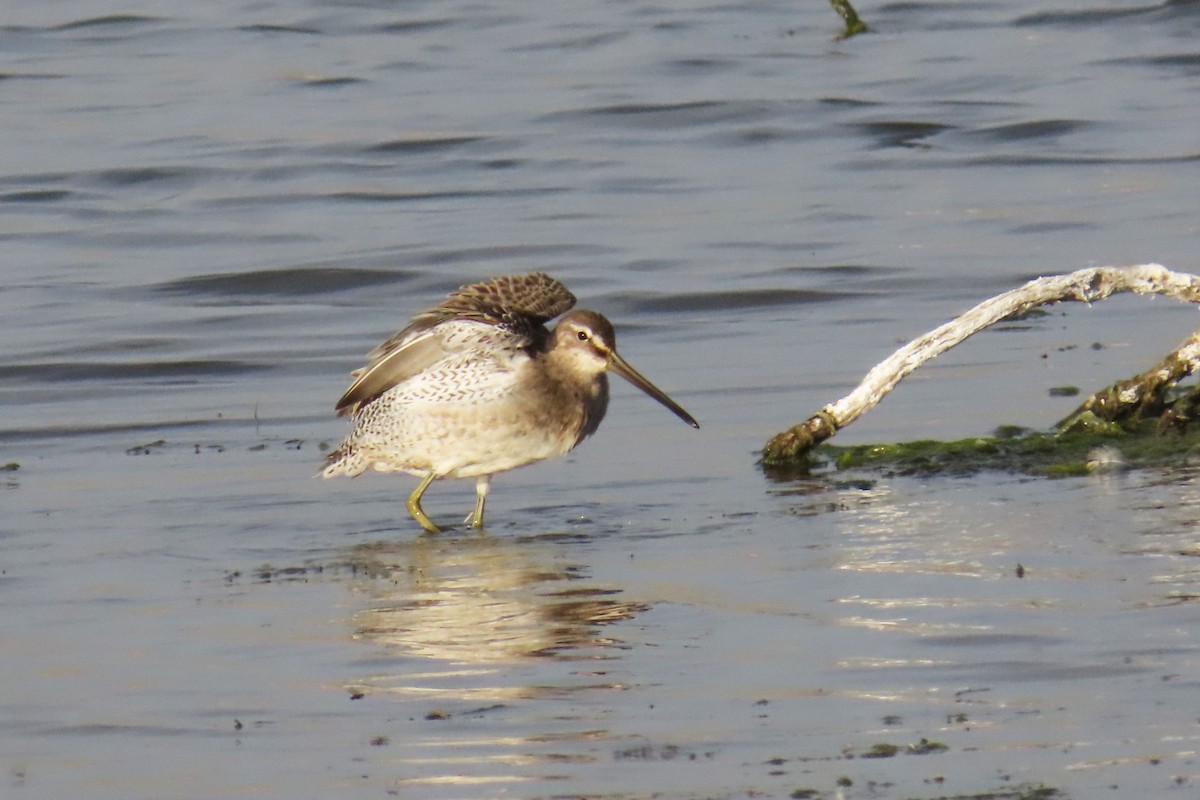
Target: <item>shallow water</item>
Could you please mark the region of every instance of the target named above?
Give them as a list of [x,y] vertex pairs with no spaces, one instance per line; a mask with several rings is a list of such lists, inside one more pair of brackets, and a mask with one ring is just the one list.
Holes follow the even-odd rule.
[[[0,15],[0,93],[6,112],[0,160],[0,462],[20,465],[0,474],[0,780],[6,797],[790,797],[950,797],[1051,787],[1065,797],[1186,796],[1198,780],[1196,474],[1139,472],[1052,482],[1001,476],[929,481],[832,475],[774,483],[754,465],[765,439],[845,393],[896,345],[1028,277],[1094,264],[1156,262],[1195,272],[1199,5],[1193,2],[1054,9],[1026,2],[861,6],[875,32],[843,43],[824,3],[518,5],[477,3],[112,4],[11,2]],[[422,536],[402,510],[409,479],[313,480],[323,449],[346,430],[330,409],[366,350],[456,285],[488,275],[547,269],[618,324],[623,354],[702,421],[697,433],[621,384],[600,434],[566,459],[498,477],[489,502],[489,530]],[[1162,299],[1120,298],[983,334],[927,366],[839,438],[848,442],[986,433],[1000,422],[1047,426],[1074,406],[1050,387],[1093,388],[1144,368],[1194,328],[1194,310]],[[474,494],[465,482],[434,485],[425,507],[439,521],[462,519]]]

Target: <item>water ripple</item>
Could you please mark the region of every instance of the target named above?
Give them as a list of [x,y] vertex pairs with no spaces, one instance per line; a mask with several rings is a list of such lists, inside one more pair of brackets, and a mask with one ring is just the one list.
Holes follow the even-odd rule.
[[630,35],[626,32],[613,31],[590,35],[557,39],[509,48],[509,52],[537,52],[563,50],[575,52],[589,50],[626,39]]
[[335,88],[363,83],[365,79],[347,76],[325,76],[308,75],[300,77],[296,82],[303,87],[318,88]]
[[1020,16],[1012,23],[1018,27],[1051,26],[1080,27],[1086,25],[1104,24],[1159,12],[1170,3],[1127,8],[1107,7],[1108,8],[1065,11],[1041,11]]
[[1094,125],[1087,121],[1063,119],[1047,119],[1001,125],[971,131],[967,135],[991,138],[1000,141],[1018,141],[1042,138],[1051,138],[1077,132]]
[[32,190],[18,191],[0,194],[0,202],[9,203],[37,203],[52,202],[65,199],[74,193],[68,190]]
[[108,169],[92,173],[89,178],[96,183],[119,188],[155,183],[175,183],[186,180],[195,180],[211,171],[195,167],[132,167]]
[[213,359],[154,361],[144,361],[112,363],[86,362],[66,362],[0,365],[0,380],[53,383],[85,381],[159,380],[188,381],[206,377],[239,375],[264,370],[268,366],[233,360]]
[[926,140],[953,127],[942,123],[916,120],[895,120],[860,123],[854,126],[863,134],[873,139],[878,147],[928,147]]
[[76,20],[49,27],[48,29],[61,31],[94,28],[124,27],[137,26],[163,22],[163,18],[134,14],[113,14]]
[[326,267],[301,267],[293,268],[204,275],[163,282],[151,288],[164,293],[189,295],[202,294],[229,297],[272,295],[287,297],[321,294],[402,282],[415,277],[415,272],[396,270],[354,269]]
[[413,155],[418,155],[461,147],[465,145],[486,141],[487,137],[472,135],[460,135],[458,136],[442,136],[399,138],[385,141],[365,147],[363,151],[374,154],[381,153]]
[[269,24],[259,23],[240,26],[236,29],[243,32],[273,34],[285,34],[318,35],[323,32],[319,29],[307,26],[276,24]]
[[553,120],[563,119],[593,124],[596,119],[622,126],[661,130],[709,125],[731,121],[747,122],[763,118],[771,114],[770,104],[756,101],[710,101],[706,100],[676,103],[626,103],[558,112],[547,115],[544,119]]
[[631,311],[645,313],[668,312],[688,312],[762,308],[766,307],[818,303],[855,297],[859,293],[832,292],[800,289],[763,289],[759,290],[724,291],[638,296],[627,297],[624,302]]
[[1111,65],[1157,68],[1187,77],[1195,77],[1200,74],[1200,53],[1182,53],[1156,56],[1143,56],[1109,59],[1099,63]]

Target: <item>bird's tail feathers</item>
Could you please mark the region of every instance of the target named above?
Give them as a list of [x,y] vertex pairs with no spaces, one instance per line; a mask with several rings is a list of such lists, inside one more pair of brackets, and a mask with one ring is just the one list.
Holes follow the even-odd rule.
[[324,478],[330,478],[343,475],[354,477],[365,471],[368,466],[357,451],[351,445],[343,444],[326,456],[324,460],[324,466],[319,475]]

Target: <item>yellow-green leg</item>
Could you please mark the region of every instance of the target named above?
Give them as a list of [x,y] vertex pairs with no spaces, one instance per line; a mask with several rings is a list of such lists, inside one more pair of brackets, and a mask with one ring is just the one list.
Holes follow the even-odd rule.
[[491,475],[478,476],[476,483],[476,489],[477,497],[474,512],[466,518],[465,522],[472,527],[479,529],[483,527],[484,510],[486,499],[490,485],[490,481]]
[[411,516],[427,531],[433,533],[441,533],[440,529],[430,520],[421,507],[420,501],[424,493],[436,476],[432,471],[421,482],[416,489],[407,499],[406,507]]

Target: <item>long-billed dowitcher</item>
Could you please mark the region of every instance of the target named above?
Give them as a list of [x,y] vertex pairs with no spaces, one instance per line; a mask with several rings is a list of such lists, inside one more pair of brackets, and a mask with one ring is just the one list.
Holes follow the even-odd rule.
[[629,365],[616,351],[614,326],[602,315],[588,310],[569,311],[551,332],[543,324],[573,307],[577,299],[561,283],[541,273],[503,277],[459,288],[439,305],[417,315],[409,324],[370,353],[368,365],[352,373],[354,381],[335,406],[339,416],[351,415],[354,428],[340,446],[327,457],[323,477],[356,476],[368,470],[405,472],[423,478],[405,504],[410,514],[429,532],[440,531],[421,508],[422,493],[438,478],[476,478],[476,504],[466,523],[481,528],[491,475],[567,453],[597,429],[607,409],[609,394],[606,371],[611,370],[657,400],[694,428],[700,427],[693,417]]

